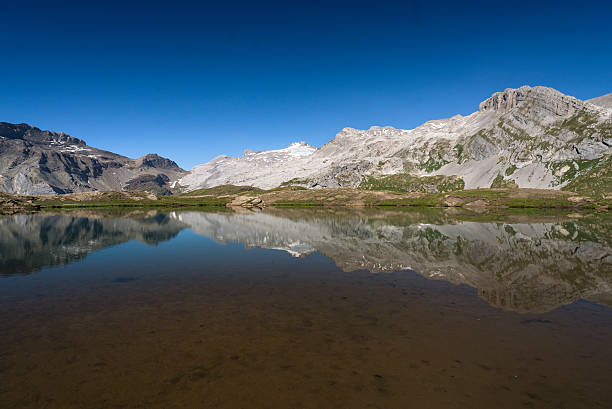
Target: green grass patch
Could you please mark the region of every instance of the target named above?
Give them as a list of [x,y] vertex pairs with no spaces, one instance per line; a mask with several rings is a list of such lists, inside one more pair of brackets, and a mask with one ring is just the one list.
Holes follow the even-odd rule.
[[56,199],[46,200],[40,200],[33,202],[43,208],[137,208],[158,208],[189,207],[225,207],[229,200],[228,198],[204,197],[193,198],[180,196],[165,196],[155,200],[131,200],[127,199],[115,200],[111,199],[107,200],[101,200],[81,201]]
[[583,195],[592,196],[597,198],[612,197],[612,155],[607,156],[590,162],[587,167],[584,163],[578,165],[582,167],[580,174],[576,177],[575,174],[577,173],[573,167],[574,174],[568,184],[561,189],[574,192]]
[[450,163],[450,162],[443,159],[442,155],[438,154],[437,153],[437,157],[430,156],[426,162],[419,164],[418,168],[426,172],[430,173],[440,169],[443,165]]
[[418,192],[426,193],[443,192],[448,192],[462,190],[465,186],[463,179],[455,176],[445,176],[441,175],[421,177],[404,173],[399,174],[379,176],[365,176],[360,184],[358,188],[366,190],[378,190]]
[[[585,173],[589,169],[597,166],[601,159],[601,158],[591,160],[584,160],[580,159],[550,162],[546,166],[553,171],[553,174],[556,178],[556,184],[558,185],[566,182],[575,180],[580,174]],[[569,168],[564,173],[560,173],[562,169],[567,166]]]
[[190,196],[213,195],[235,195],[245,193],[251,193],[255,194],[264,192],[265,190],[251,186],[222,185],[220,185],[215,187],[199,189],[186,193],[179,195],[181,197]]
[[582,110],[569,118],[559,122],[552,126],[547,127],[545,131],[548,134],[554,136],[558,136],[564,129],[577,135],[568,142],[574,143],[578,143],[587,138],[591,138],[596,134],[597,134],[604,139],[612,138],[612,121],[609,120],[600,122],[596,113]]
[[422,197],[414,198],[406,198],[388,199],[367,201],[366,203],[371,206],[377,206],[384,207],[389,206],[432,207],[439,206],[442,200],[443,196],[442,194],[431,194]]
[[464,150],[464,146],[461,144],[456,144],[454,148],[455,148],[456,151],[457,161],[460,165],[462,161],[462,155]]
[[278,186],[281,187],[286,187],[296,185],[309,185],[313,182],[309,179],[293,178],[293,179],[283,182]]
[[[559,209],[568,208],[572,208],[576,207],[576,204],[565,199],[561,198],[507,198],[504,202],[505,205],[511,208],[555,208]],[[582,207],[591,208],[596,207],[593,205],[586,204]]]
[[323,202],[306,201],[292,200],[288,200],[290,201],[285,201],[273,202],[271,205],[275,207],[319,207],[324,206]]
[[511,179],[507,180],[500,174],[499,173],[493,181],[490,187],[493,188],[516,188],[518,187],[515,182]]
[[465,190],[453,192],[452,196],[460,198],[488,199],[492,200],[504,198],[511,192],[507,189],[497,189],[493,190],[487,189],[471,189],[469,190]]

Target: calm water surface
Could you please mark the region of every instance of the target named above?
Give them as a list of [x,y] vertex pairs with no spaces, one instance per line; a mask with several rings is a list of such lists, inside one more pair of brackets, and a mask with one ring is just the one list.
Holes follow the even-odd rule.
[[609,216],[555,214],[498,216],[407,211],[371,211],[271,210],[259,213],[137,212],[127,214],[78,212],[0,217],[0,408],[565,408],[611,408],[612,402],[612,230]]

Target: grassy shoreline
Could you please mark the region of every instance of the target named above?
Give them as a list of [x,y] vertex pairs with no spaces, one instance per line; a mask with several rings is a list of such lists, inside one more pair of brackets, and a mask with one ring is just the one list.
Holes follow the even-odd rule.
[[220,186],[209,189],[203,189],[185,194],[172,196],[157,196],[151,193],[142,191],[76,193],[63,195],[18,195],[0,194],[0,212],[11,213],[48,209],[143,208],[223,208],[306,207],[411,207],[460,208],[477,209],[511,208],[522,209],[578,209],[608,211],[612,208],[612,197],[595,198],[557,190],[521,189],[511,189],[507,188],[462,190],[444,193],[426,193],[352,189],[346,188],[310,190],[288,187],[265,190],[242,186]]

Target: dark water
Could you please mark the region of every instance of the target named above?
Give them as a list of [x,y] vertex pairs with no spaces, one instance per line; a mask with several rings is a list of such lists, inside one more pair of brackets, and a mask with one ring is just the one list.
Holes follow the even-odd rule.
[[20,215],[0,218],[0,408],[407,408],[611,408],[612,404],[612,232],[609,216],[553,214],[500,216],[406,211],[339,211],[275,210],[262,213],[138,212],[129,214],[83,213]]

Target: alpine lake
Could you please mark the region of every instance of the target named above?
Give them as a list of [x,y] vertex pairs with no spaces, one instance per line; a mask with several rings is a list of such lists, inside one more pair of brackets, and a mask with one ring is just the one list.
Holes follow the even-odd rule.
[[612,408],[612,215],[605,213],[529,212],[471,212],[455,209],[266,209],[262,211],[76,210],[0,216],[0,408]]

